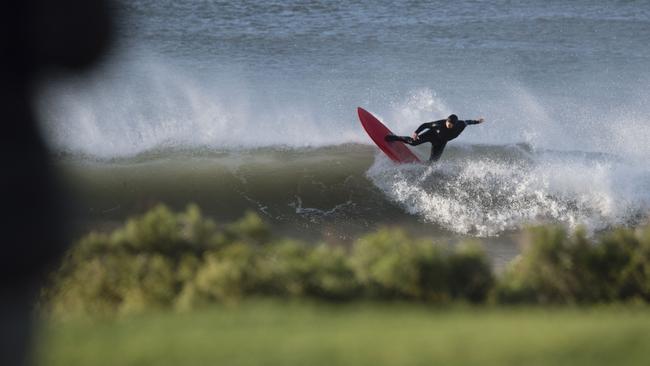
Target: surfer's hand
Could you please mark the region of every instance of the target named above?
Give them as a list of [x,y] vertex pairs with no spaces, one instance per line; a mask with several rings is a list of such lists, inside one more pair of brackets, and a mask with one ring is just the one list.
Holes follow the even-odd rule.
[[412,139],[417,141],[418,139],[419,141],[419,137],[417,133],[415,133],[412,135]]
[[477,119],[478,123],[482,123],[486,120],[482,117],[480,117]]

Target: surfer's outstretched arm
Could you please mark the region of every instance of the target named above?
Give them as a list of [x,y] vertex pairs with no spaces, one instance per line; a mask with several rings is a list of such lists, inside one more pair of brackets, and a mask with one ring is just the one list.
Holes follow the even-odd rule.
[[480,117],[482,118],[480,118],[476,120],[464,120],[465,124],[470,125],[479,124],[484,122],[484,118]]

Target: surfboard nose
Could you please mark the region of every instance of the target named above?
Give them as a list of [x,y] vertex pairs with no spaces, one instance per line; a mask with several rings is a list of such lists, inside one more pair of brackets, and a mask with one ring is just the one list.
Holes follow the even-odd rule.
[[363,115],[366,115],[370,113],[366,111],[366,110],[361,107],[357,107],[357,111],[359,118],[362,118]]

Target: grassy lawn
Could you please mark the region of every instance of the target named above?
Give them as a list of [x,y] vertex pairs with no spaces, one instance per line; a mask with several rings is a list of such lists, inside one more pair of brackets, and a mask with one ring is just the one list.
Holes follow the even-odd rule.
[[617,307],[543,309],[539,308],[500,309],[455,307],[450,309],[439,309],[407,304],[381,305],[362,304],[337,306],[263,301],[251,301],[234,308],[216,307],[184,314],[168,313],[147,314],[110,321],[81,321],[49,322],[42,325],[38,336],[35,356],[37,365],[285,365],[494,365],[647,365],[650,361],[650,309]]

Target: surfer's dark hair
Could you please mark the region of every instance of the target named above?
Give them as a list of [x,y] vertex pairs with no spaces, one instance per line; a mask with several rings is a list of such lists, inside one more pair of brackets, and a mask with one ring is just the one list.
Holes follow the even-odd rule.
[[458,119],[457,115],[453,114],[452,114],[448,116],[447,120],[451,122],[453,124],[455,124],[458,120]]

